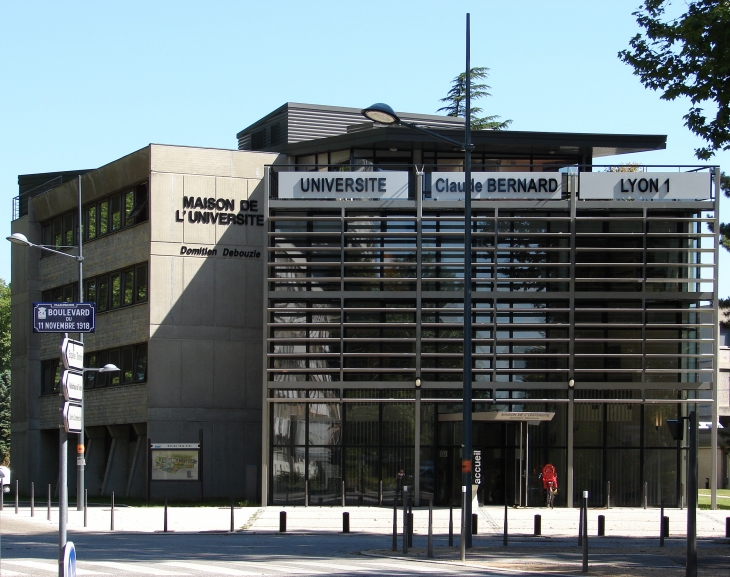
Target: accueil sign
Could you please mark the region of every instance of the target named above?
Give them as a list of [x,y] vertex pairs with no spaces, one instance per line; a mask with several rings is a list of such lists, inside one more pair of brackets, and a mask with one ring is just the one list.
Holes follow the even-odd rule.
[[[559,173],[492,172],[474,172],[471,178],[471,199],[489,200],[494,199],[560,199],[562,195],[563,174]],[[430,176],[430,198],[434,200],[463,200],[465,187],[464,173],[444,172],[432,172]]]
[[711,198],[711,174],[707,172],[635,172],[631,173],[613,172],[599,172],[589,173],[580,173],[579,194],[579,199],[651,201],[668,200],[705,200]]
[[281,172],[277,174],[278,180],[278,199],[397,199],[408,200],[408,171],[383,171],[377,172],[342,173],[296,172]]

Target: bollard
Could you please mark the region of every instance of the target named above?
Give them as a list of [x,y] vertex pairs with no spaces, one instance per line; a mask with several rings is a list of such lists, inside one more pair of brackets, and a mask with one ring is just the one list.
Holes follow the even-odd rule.
[[508,508],[506,494],[505,495],[504,515],[503,538],[503,546],[508,546]]
[[583,513],[584,515],[582,501],[581,503],[579,513],[578,536],[578,545],[582,547],[583,541]]
[[397,494],[394,498],[393,511],[393,524],[392,545],[392,551],[397,551]]
[[34,517],[34,482],[31,482],[31,494],[30,501],[31,513],[31,517]]
[[598,526],[597,535],[600,537],[605,536],[605,516],[603,515],[599,515],[598,518]]
[[583,491],[583,528],[583,544],[582,551],[583,555],[582,564],[582,572],[587,574],[588,570],[588,535],[587,530],[588,526],[587,521],[588,501],[589,491]]
[[680,499],[679,497],[680,505],[680,510],[684,510],[684,499],[685,489],[685,485],[682,481],[682,483],[680,483]]
[[304,506],[308,508],[309,500],[309,485],[308,480],[305,480],[305,485],[304,502]]
[[382,478],[379,482],[378,505],[381,506],[383,505],[383,483]]
[[541,536],[541,515],[539,514],[535,514],[534,517],[534,536]]
[[670,517],[666,516],[663,519],[663,526],[662,528],[665,539],[669,537],[669,518]]
[[465,510],[466,512],[467,487],[464,485],[462,485],[461,513],[460,534],[460,560],[465,562],[466,540],[466,527]]
[[343,533],[350,533],[350,519],[349,512],[343,512]]
[[111,531],[115,530],[114,529],[114,493],[112,490],[111,497]]
[[408,487],[404,485],[403,488],[403,553],[406,554],[408,553],[408,520],[407,507]]
[[408,545],[409,547],[413,547],[413,536],[414,528],[413,513],[409,511],[408,516]]
[[725,533],[725,537],[728,538],[730,538],[730,517],[726,517]]
[[233,498],[231,498],[230,507],[230,531],[231,533],[235,532],[235,528],[234,507],[234,502]]
[[341,484],[342,492],[341,506],[344,508],[346,505],[346,500],[345,485],[345,481],[343,480]]
[[84,489],[84,519],[84,527],[87,527],[87,521],[88,501],[88,489]]
[[47,520],[51,521],[51,484],[48,484],[47,495]]
[[647,510],[648,504],[648,482],[645,482],[644,485],[643,504],[643,508]]
[[471,519],[472,535],[477,535],[478,533],[478,514],[474,513],[472,513]]
[[19,510],[19,493],[18,495],[19,487],[19,483],[17,479],[16,478],[15,487],[15,514],[18,514]]
[[433,501],[431,498],[429,501],[428,534],[427,557],[432,558],[434,557],[433,544]]
[[286,511],[281,511],[280,514],[280,521],[279,532],[284,533],[286,532],[287,528],[287,515]]
[[163,530],[164,532],[168,532],[168,502],[167,495],[165,495],[164,506],[164,525]]
[[664,509],[663,502],[660,511],[660,547],[664,547],[664,540],[665,536],[664,531]]
[[607,480],[607,490],[606,509],[610,509],[611,488],[611,482]]
[[450,501],[449,518],[449,540],[448,542],[450,547],[453,546],[453,500]]

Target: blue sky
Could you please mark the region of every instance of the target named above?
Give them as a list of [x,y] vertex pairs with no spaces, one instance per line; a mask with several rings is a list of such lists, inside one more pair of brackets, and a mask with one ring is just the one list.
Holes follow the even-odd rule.
[[[382,100],[400,111],[434,113],[452,78],[464,69],[465,12],[472,13],[472,66],[489,66],[492,97],[479,103],[486,112],[514,120],[513,130],[668,134],[667,150],[606,160],[616,162],[635,160],[649,164],[697,164],[693,150],[702,144],[682,125],[688,102],[663,102],[657,93],[646,90],[616,55],[638,31],[633,13],[641,0],[461,1],[243,1],[166,1],[44,2],[32,1],[1,3],[0,67],[2,113],[0,117],[0,201],[5,208],[2,237],[9,235],[12,198],[17,195],[17,174],[98,167],[151,143],[236,148],[235,133],[287,101],[358,107]],[[10,279],[10,243],[0,243],[0,278]],[[711,162],[730,170],[730,153],[717,154]],[[721,272],[721,294],[730,295],[730,283]],[[722,271],[730,267],[730,254],[723,250]],[[722,209],[723,220],[730,221],[730,200]],[[674,0],[679,10],[685,3]]]

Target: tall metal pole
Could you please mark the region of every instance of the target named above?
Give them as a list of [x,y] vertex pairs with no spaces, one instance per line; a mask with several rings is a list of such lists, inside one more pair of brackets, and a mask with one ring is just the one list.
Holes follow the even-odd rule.
[[[77,488],[76,492],[77,510],[81,511],[85,509],[85,502],[84,498],[85,488],[85,482],[84,478],[85,474],[84,417],[84,403],[82,397],[81,406],[81,419],[80,426],[81,430],[78,435],[77,444]],[[84,302],[83,285],[83,264],[82,245],[83,241],[82,234],[83,230],[82,225],[82,203],[81,174],[78,177],[78,224],[77,228],[78,234],[78,283],[79,287],[78,302]],[[79,341],[83,344],[83,333],[79,333]]]
[[63,556],[64,550],[67,540],[67,512],[68,508],[67,479],[67,464],[68,438],[63,420],[63,413],[64,399],[63,394],[59,392],[60,410],[61,420],[59,428],[59,475],[58,479],[59,507],[59,533],[58,542],[59,546],[58,551],[58,573],[59,577],[63,577]]
[[471,169],[471,155],[470,96],[471,81],[470,76],[470,13],[466,14],[466,24],[465,121],[465,139],[464,148],[465,152],[464,169],[465,176],[464,197],[464,310],[464,345],[463,392],[463,441],[462,464],[462,485],[466,488],[465,507],[463,519],[466,548],[472,548],[471,516],[472,512],[471,490],[472,481],[472,364],[471,279]]
[[688,503],[687,516],[686,573],[686,577],[697,577],[697,551],[696,528],[696,515],[698,495],[698,465],[697,460],[698,446],[697,415],[696,404],[689,414],[689,445],[687,484],[687,499]]

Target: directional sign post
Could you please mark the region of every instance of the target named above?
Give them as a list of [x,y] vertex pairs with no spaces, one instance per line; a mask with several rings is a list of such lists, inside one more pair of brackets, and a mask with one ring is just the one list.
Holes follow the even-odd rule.
[[80,433],[81,429],[82,407],[79,405],[73,404],[69,402],[65,402],[63,406],[63,412],[64,428],[67,433]]
[[73,401],[81,404],[83,400],[83,372],[67,369],[62,372],[61,379],[61,387],[65,401]]
[[33,303],[33,331],[37,333],[95,333],[95,303]]
[[84,350],[84,346],[82,342],[74,340],[65,337],[62,342],[61,353],[61,358],[63,365],[66,369],[74,369],[83,373]]

